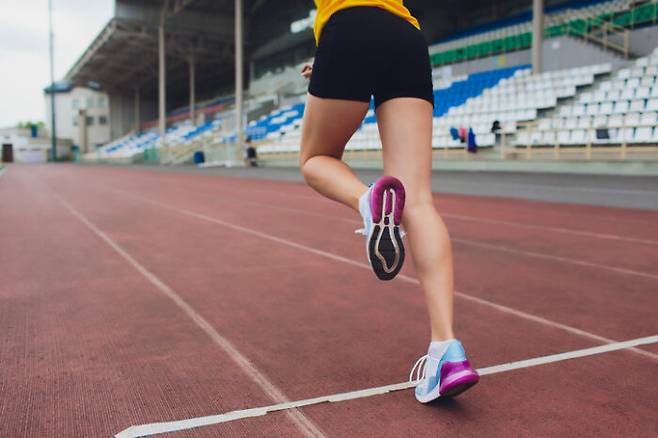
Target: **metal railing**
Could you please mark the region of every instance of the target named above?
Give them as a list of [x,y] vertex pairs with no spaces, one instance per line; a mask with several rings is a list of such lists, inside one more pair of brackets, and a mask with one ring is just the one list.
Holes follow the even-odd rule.
[[629,59],[629,43],[630,31],[622,26],[617,25],[612,22],[604,20],[600,18],[595,18],[588,21],[589,24],[587,33],[582,37],[587,41],[591,42],[600,46],[606,50],[611,50],[623,55],[624,59]]
[[[516,145],[511,149],[502,148],[502,157],[507,159],[507,155],[513,154],[518,155],[520,150],[527,159],[532,159],[535,153],[552,153],[556,160],[561,159],[563,153],[584,152],[586,160],[592,160],[594,151],[598,149],[618,153],[621,160],[628,160],[628,151],[658,152],[658,143],[635,142],[626,138],[625,130],[631,128],[637,128],[637,126],[624,124],[615,127],[603,126],[595,126],[590,123],[587,127],[567,128],[556,128],[538,129],[538,120],[521,124],[521,128],[517,136],[522,132],[526,132],[529,140],[523,145]],[[587,135],[583,143],[560,142],[559,132],[567,130],[584,130],[588,134],[597,129],[618,130],[618,138],[602,142],[595,142],[591,135]],[[554,133],[555,141],[534,143],[531,136],[536,132],[545,133]],[[632,148],[631,145],[638,145]]]

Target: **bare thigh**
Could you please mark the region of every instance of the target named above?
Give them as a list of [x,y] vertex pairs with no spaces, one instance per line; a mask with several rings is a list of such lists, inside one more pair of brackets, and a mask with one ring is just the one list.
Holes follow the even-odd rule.
[[432,125],[433,109],[431,104],[423,99],[413,98],[397,98],[386,101],[377,108],[377,117],[380,136],[382,140],[385,174],[394,176],[400,179],[405,186],[407,205],[413,205],[419,203],[432,202],[431,181],[432,151]]
[[341,159],[346,144],[360,125],[368,110],[369,103],[345,100],[319,98],[308,94],[303,121],[300,160],[302,164],[314,156],[323,155]]

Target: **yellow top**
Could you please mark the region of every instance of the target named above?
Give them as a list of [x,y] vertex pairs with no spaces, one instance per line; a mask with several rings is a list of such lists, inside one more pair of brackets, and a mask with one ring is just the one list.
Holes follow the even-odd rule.
[[406,20],[420,30],[420,25],[416,19],[403,4],[403,0],[314,0],[317,8],[317,13],[314,25],[314,32],[317,44],[319,40],[321,32],[324,26],[333,14],[341,10],[352,7],[361,6],[369,6],[382,8]]

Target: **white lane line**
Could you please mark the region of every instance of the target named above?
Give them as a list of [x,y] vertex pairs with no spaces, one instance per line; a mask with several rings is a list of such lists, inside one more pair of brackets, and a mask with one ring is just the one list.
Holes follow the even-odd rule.
[[624,241],[632,243],[638,243],[650,245],[658,245],[658,241],[653,240],[627,237],[613,234],[601,233],[597,233],[579,230],[543,225],[536,225],[517,222],[492,219],[487,219],[463,215],[447,213],[441,213],[441,216],[458,220],[472,222],[500,225],[514,227],[559,233],[588,237],[607,240]]
[[[413,388],[416,382],[404,382],[395,384],[324,396],[261,407],[234,411],[222,414],[175,421],[148,424],[133,426],[115,435],[115,438],[135,438],[185,430],[199,427],[219,424],[254,417],[263,416],[271,412],[293,409],[330,402],[339,402],[364,398]],[[477,369],[481,376],[491,375],[515,370],[533,367],[621,350],[639,346],[653,344],[658,342],[658,336],[651,336],[622,342],[545,356]]]
[[577,259],[546,254],[523,250],[510,248],[504,246],[491,244],[458,238],[451,238],[454,242],[486,249],[538,258],[587,267],[597,269],[601,269],[622,274],[644,277],[654,280],[658,280],[658,275],[637,271],[600,264]]
[[[174,212],[219,225],[241,232],[307,252],[312,253],[333,260],[371,271],[371,267],[367,264],[331,253],[258,231],[188,210],[175,207],[127,192],[112,190],[117,193],[140,202],[146,202]],[[595,341],[610,344],[618,341],[607,338],[573,327],[486,300],[456,290],[454,295],[465,300],[477,303],[499,311],[537,323],[571,333]],[[658,355],[640,349],[632,348],[633,352],[658,362]],[[417,279],[400,273],[396,279],[414,284],[420,284]]]
[[[572,264],[589,268],[606,270],[620,274],[638,276],[658,280],[658,275],[649,273],[595,263],[577,259],[517,249],[460,238],[452,237],[452,241],[473,246],[530,257],[547,259],[568,264]],[[267,208],[311,216],[340,221],[357,225],[362,225],[362,222],[347,218],[328,214],[312,212],[291,207],[284,207],[256,201],[243,200],[224,195],[213,196],[201,195],[206,198],[219,199],[226,199],[238,203],[260,207],[266,206]],[[128,195],[130,193],[120,190],[108,190],[112,192]],[[649,243],[654,241],[642,241],[642,243]],[[442,215],[448,218],[449,215]],[[616,238],[620,236],[613,236]]]
[[[174,302],[202,330],[239,366],[251,380],[264,390],[267,395],[273,400],[280,403],[288,402],[288,399],[282,391],[227,339],[220,334],[216,329],[179,295],[158,277],[137,261],[116,242],[91,222],[80,212],[58,194],[54,194],[55,198],[75,217],[123,258],[149,281],[163,294]],[[287,412],[289,417],[303,434],[308,437],[325,437],[318,426],[297,410]]]
[[[443,213],[442,211],[441,216],[448,218],[465,221],[500,225],[566,234],[608,240],[623,241],[651,245],[658,245],[658,241],[649,239],[627,237],[614,234],[589,232],[588,231],[549,226],[545,225],[535,225],[518,222],[483,218],[459,214]],[[231,195],[224,191],[217,192],[216,190],[210,195],[200,191],[195,194],[208,198],[216,199],[219,197],[232,200],[239,203],[265,205],[270,208],[277,209],[284,211],[292,211],[299,212],[314,216],[320,216],[331,217],[343,222],[354,222],[353,220],[343,217],[310,212],[292,207],[285,207],[261,202],[245,200]],[[259,188],[241,188],[237,189],[246,193],[262,193],[271,196],[284,196],[287,198],[294,197],[314,200],[323,199],[316,196],[297,194],[290,195],[288,194],[284,195],[280,191],[266,190]],[[197,187],[204,189],[212,187],[207,184],[203,184]],[[185,190],[173,188],[182,193]]]

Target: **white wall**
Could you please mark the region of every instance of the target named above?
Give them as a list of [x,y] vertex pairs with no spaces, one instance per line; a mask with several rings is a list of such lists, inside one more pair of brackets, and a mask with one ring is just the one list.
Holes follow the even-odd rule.
[[0,129],[0,144],[11,144],[13,148],[14,161],[20,163],[42,163],[47,161],[50,151],[50,141],[47,137],[41,136],[34,138],[31,137],[31,130],[19,128],[7,128],[5,129]]
[[630,32],[630,38],[629,36],[631,51],[637,55],[645,56],[651,53],[658,45],[658,26],[653,26],[635,30]]
[[[84,110],[88,118],[87,131],[87,141],[89,149],[91,150],[110,141],[110,134],[111,116],[108,94],[85,87],[75,87],[69,92],[55,94],[57,133],[58,139],[71,140],[75,145],[80,145],[80,130],[77,124],[80,110]],[[50,133],[51,125],[51,117],[50,94],[45,94],[46,114],[46,128]]]

